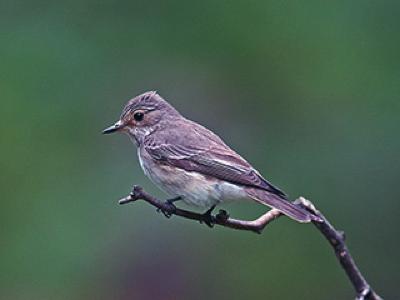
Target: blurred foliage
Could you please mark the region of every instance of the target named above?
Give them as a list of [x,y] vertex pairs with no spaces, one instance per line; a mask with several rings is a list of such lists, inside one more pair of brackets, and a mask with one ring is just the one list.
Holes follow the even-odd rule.
[[[216,131],[235,149],[256,166],[266,177],[294,197],[302,195],[310,198],[337,227],[346,231],[350,248],[360,267],[376,290],[389,299],[397,298],[399,255],[399,181],[400,69],[399,2],[395,1],[192,1],[1,1],[0,6],[0,55],[1,127],[1,202],[0,299],[352,299],[353,291],[328,245],[314,228],[281,219],[260,235],[217,228],[210,230],[203,225],[176,218],[167,220],[143,202],[119,207],[116,200],[128,193],[134,182],[165,198],[144,176],[138,165],[134,148],[126,136],[102,136],[99,131],[117,119],[126,100],[144,91],[156,89],[185,115]],[[255,204],[231,204],[226,207],[234,216],[254,218],[266,210]]]

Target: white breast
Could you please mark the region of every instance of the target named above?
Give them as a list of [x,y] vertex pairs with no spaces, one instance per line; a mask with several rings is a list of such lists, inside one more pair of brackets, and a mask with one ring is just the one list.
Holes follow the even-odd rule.
[[246,194],[242,187],[207,176],[201,174],[196,172],[190,172],[155,161],[142,150],[138,149],[138,156],[140,165],[146,176],[150,178],[153,183],[173,197],[181,196],[187,204],[208,208],[221,202],[246,198]]
[[140,151],[140,147],[137,148],[137,153],[140,165],[146,176],[149,177],[149,176],[147,169],[147,165],[146,167],[142,159]]

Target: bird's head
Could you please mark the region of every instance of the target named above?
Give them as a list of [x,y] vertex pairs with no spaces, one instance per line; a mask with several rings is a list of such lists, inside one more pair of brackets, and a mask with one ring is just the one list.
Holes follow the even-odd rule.
[[109,134],[115,132],[124,132],[133,137],[138,141],[148,134],[154,131],[158,126],[162,126],[163,121],[172,120],[181,115],[155,91],[149,91],[133,98],[134,99],[129,100],[125,106],[119,120],[113,125],[103,130],[103,134]]

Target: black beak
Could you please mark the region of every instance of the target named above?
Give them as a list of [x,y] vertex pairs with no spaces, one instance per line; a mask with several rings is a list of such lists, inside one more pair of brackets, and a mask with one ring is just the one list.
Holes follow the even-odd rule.
[[118,121],[118,122],[111,126],[107,128],[102,131],[103,134],[109,134],[117,131],[123,127],[124,126],[122,126],[120,121]]

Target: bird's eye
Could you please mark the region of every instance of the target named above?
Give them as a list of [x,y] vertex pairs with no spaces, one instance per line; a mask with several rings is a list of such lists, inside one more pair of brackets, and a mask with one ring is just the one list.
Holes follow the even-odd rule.
[[144,117],[144,113],[142,112],[135,112],[134,115],[134,119],[137,121],[142,121]]

